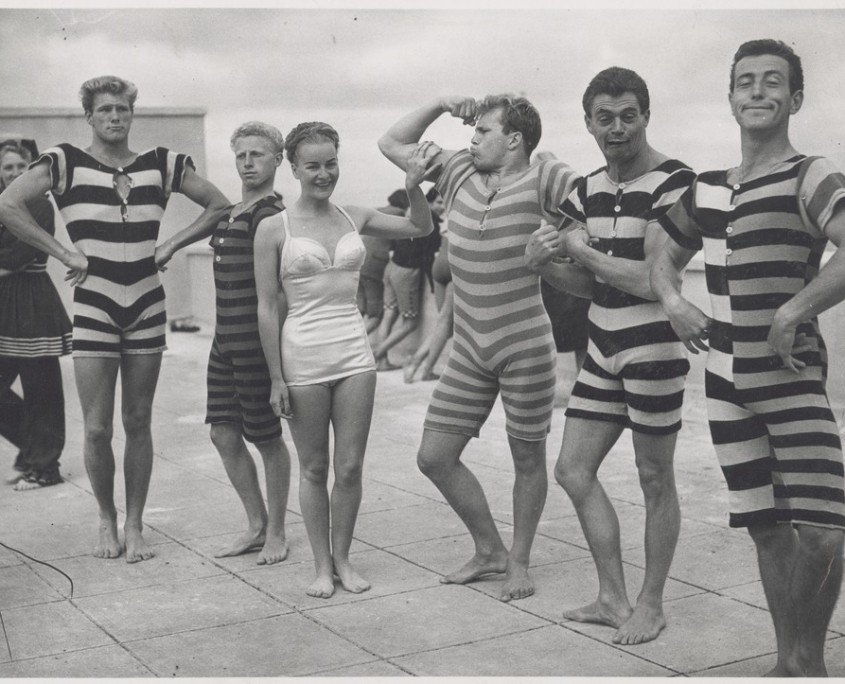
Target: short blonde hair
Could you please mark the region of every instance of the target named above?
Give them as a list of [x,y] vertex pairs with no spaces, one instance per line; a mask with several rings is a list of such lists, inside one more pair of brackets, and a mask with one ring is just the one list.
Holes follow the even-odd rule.
[[285,140],[283,134],[275,127],[269,124],[258,121],[249,121],[239,126],[233,133],[230,139],[230,147],[234,150],[235,143],[240,138],[251,136],[255,136],[262,137],[269,141],[274,149],[274,154],[283,153],[285,146]]

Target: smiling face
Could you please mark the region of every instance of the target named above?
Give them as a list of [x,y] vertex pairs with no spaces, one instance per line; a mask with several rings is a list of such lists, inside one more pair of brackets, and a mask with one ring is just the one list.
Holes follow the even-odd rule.
[[108,93],[99,93],[93,96],[92,110],[86,114],[87,121],[91,126],[95,137],[108,144],[116,144],[125,141],[128,137],[133,118],[133,110],[127,97]]
[[306,141],[299,144],[296,148],[294,160],[290,165],[294,176],[300,183],[302,195],[312,197],[316,199],[328,199],[331,195],[339,177],[339,170],[336,146],[330,141],[323,140],[315,142]]
[[631,161],[641,154],[647,152],[646,130],[649,120],[650,113],[641,111],[638,100],[633,93],[626,92],[621,95],[615,96],[599,93],[593,99],[589,114],[584,117],[588,131],[593,135],[603,155],[608,163],[623,163]]
[[729,100],[733,115],[742,129],[749,131],[768,131],[788,128],[789,117],[800,109],[803,98],[802,91],[790,92],[789,77],[789,64],[784,58],[773,55],[759,55],[742,58],[735,66],[733,80],[733,89],[729,96]]
[[471,140],[470,149],[475,167],[480,171],[496,171],[503,167],[509,151],[521,144],[521,134],[515,131],[504,133],[501,117],[502,112],[501,108],[495,108],[482,115],[477,121],[474,134]]
[[16,152],[12,151],[7,151],[0,156],[0,183],[3,187],[7,187],[19,176],[27,169],[28,161]]
[[283,153],[275,153],[273,145],[268,139],[262,136],[243,136],[235,140],[233,147],[237,171],[244,187],[248,189],[261,187],[274,180],[276,171],[282,161]]

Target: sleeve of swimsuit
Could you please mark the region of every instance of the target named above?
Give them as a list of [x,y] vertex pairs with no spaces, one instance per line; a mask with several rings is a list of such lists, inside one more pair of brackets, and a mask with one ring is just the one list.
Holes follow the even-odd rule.
[[676,160],[670,160],[661,165],[660,170],[663,171],[665,177],[661,179],[659,184],[652,193],[651,206],[646,215],[648,221],[653,221],[658,219],[669,211],[669,210],[692,184],[695,179],[695,172],[683,163]]
[[845,210],[845,176],[826,158],[820,157],[813,160],[805,171],[802,183],[798,191],[799,199],[809,221],[824,235],[828,223],[837,211]]
[[702,249],[703,245],[700,229],[694,218],[694,203],[696,195],[696,189],[700,182],[696,180],[686,189],[667,211],[657,218],[659,223],[673,241],[685,249],[697,251]]
[[461,184],[473,171],[473,167],[472,158],[468,150],[462,150],[453,155],[444,165],[435,184],[436,189],[443,199],[447,212],[450,210],[452,202],[457,191]]
[[166,198],[173,192],[181,192],[182,181],[187,168],[195,169],[195,165],[192,159],[189,155],[174,152],[164,148],[157,148],[157,153],[163,178],[163,186]]
[[541,208],[544,216],[550,223],[560,223],[565,216],[562,210],[561,206],[576,186],[580,178],[578,174],[569,166],[563,162],[555,160],[546,160],[541,163],[539,174],[539,186],[542,194],[541,199]]
[[564,217],[581,224],[586,224],[586,213],[585,209],[586,203],[587,179],[585,176],[577,179],[574,187],[566,198],[562,202],[559,207],[560,214]]
[[36,160],[29,165],[29,169],[41,164],[47,164],[51,175],[51,192],[58,197],[64,194],[69,185],[68,180],[68,148],[64,145],[60,145],[46,149]]

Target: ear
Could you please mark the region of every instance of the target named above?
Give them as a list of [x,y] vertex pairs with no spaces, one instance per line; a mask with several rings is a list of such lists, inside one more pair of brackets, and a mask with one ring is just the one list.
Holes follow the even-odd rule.
[[93,113],[89,111],[85,113],[85,118],[88,125],[93,125],[92,123],[92,119]]
[[647,126],[650,120],[650,109],[645,111],[643,115],[645,122],[646,126]]
[[274,163],[276,167],[278,167],[282,164],[283,160],[283,153],[276,153],[274,156]]
[[295,162],[291,161],[290,165],[292,174],[295,179],[297,180],[301,179],[299,177],[297,166]]
[[522,133],[518,131],[514,131],[511,135],[511,137],[508,143],[508,148],[512,150],[517,149],[522,146],[523,137]]
[[803,90],[799,90],[794,93],[792,93],[791,98],[790,114],[796,114],[800,109],[803,103]]

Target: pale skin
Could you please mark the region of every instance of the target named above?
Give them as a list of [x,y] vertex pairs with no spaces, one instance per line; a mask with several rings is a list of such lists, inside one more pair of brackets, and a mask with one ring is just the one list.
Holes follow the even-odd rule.
[[[625,585],[618,517],[598,477],[599,468],[624,429],[614,422],[568,417],[554,476],[572,500],[596,566],[599,582],[598,598],[590,604],[563,612],[566,620],[604,624],[615,628],[612,642],[627,645],[640,644],[655,639],[666,625],[663,609],[663,592],[679,534],[680,511],[672,466],[677,435],[653,435],[632,431],[636,465],[645,502],[646,518],[644,537],[646,564],[644,581],[634,606],[630,603]],[[579,296],[590,296],[595,278],[643,299],[655,300],[649,281],[649,270],[667,236],[656,222],[645,227],[644,261],[607,256],[592,247],[588,227],[570,222],[563,231],[545,223],[533,234],[526,249],[526,264],[555,287]],[[669,158],[649,146],[645,135],[650,112],[642,112],[633,92],[615,96],[600,93],[595,96],[584,122],[604,155],[610,179],[617,183],[635,180]],[[566,254],[566,262],[552,260]]]
[[[151,427],[152,403],[161,362],[161,352],[149,354],[124,354],[119,358],[74,356],[74,371],[85,423],[84,460],[99,510],[98,541],[92,554],[99,558],[117,558],[125,551],[125,560],[131,563],[151,559],[155,553],[143,538],[143,514],[151,473],[153,454]],[[20,239],[58,259],[68,268],[67,280],[72,286],[85,282],[89,262],[82,252],[68,249],[36,225],[25,203],[45,194],[52,186],[47,164],[41,164],[21,174],[0,197],[0,220]],[[92,129],[92,141],[86,152],[102,163],[113,168],[128,166],[138,157],[127,145],[134,110],[126,96],[98,92],[94,97],[91,111],[86,112],[86,119]],[[199,216],[183,233],[198,238],[208,236],[229,202],[215,187],[188,168],[183,178],[182,193],[204,209]],[[115,465],[112,443],[115,390],[118,371],[121,375],[122,391],[121,415],[126,436],[124,459],[124,476],[126,491],[126,513],[123,541],[119,538],[113,493]],[[155,256],[156,263],[161,269],[172,254],[171,246],[157,246]]]
[[[826,631],[840,591],[843,571],[843,530],[802,524],[790,525],[752,525],[748,531],[756,547],[761,579],[774,626],[777,645],[777,663],[767,676],[827,676],[824,655]],[[741,131],[742,159],[740,166],[728,173],[728,183],[746,182],[768,174],[776,163],[797,154],[789,141],[788,128],[791,116],[800,110],[804,93],[789,86],[789,62],[775,55],[756,55],[740,59],[735,66],[729,102]],[[802,335],[796,335],[797,326],[845,299],[845,255],[840,247],[845,236],[845,212],[841,205],[825,227],[825,233],[837,249],[816,277],[775,312],[768,337],[770,348],[782,361],[785,368],[799,376],[805,364],[796,356],[809,348]],[[695,253],[667,240],[651,270],[652,287],[677,333],[693,353],[707,349],[709,318],[683,297],[677,284],[677,277]]]
[[[523,598],[534,594],[534,584],[528,572],[531,548],[547,492],[547,475],[545,461],[545,440],[530,441],[507,436],[515,468],[513,542],[510,551],[506,548],[497,529],[482,487],[473,474],[460,460],[470,436],[425,429],[417,458],[418,466],[440,491],[470,531],[475,547],[474,555],[466,564],[442,577],[441,582],[463,584],[474,581],[486,575],[505,573],[505,578],[498,595],[503,602]],[[530,161],[520,131],[504,132],[499,108],[480,115],[476,101],[470,97],[450,96],[437,99],[400,119],[379,139],[379,147],[387,158],[402,169],[406,168],[413,150],[428,127],[445,112],[469,125],[476,124],[470,150],[476,168],[486,175],[488,187],[500,187],[514,181],[530,167]],[[454,155],[454,151],[441,150],[434,160],[444,162]]]
[[[280,336],[287,309],[279,283],[280,254],[286,236],[264,220],[258,227],[255,240],[255,260],[261,340],[272,378],[271,405],[276,413],[288,421],[300,463],[300,504],[315,563],[316,577],[305,593],[316,598],[330,598],[335,590],[335,576],[346,591],[360,593],[369,589],[371,584],[350,563],[349,553],[362,492],[362,468],[372,413],[376,378],[371,370],[343,378],[331,387],[323,384],[288,386],[283,375]],[[291,234],[314,240],[323,246],[329,255],[334,255],[338,241],[352,228],[330,199],[339,175],[336,147],[330,140],[322,139],[318,142],[301,142],[293,153],[292,170],[301,187],[301,195],[288,211]],[[415,151],[406,176],[406,187],[411,207],[409,218],[391,216],[369,208],[345,207],[360,233],[388,238],[421,237],[433,231],[429,209],[419,185],[434,156],[431,145],[421,145]],[[328,468],[332,460],[335,480],[330,494],[327,488]],[[334,434],[334,454],[329,453],[329,428]]]

